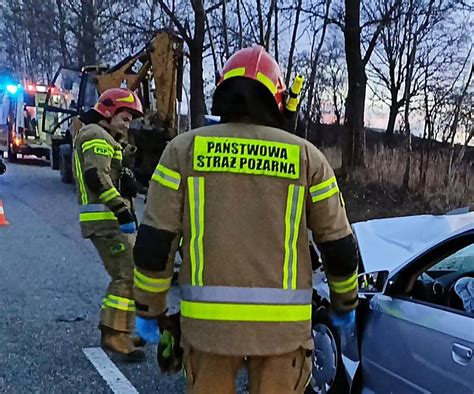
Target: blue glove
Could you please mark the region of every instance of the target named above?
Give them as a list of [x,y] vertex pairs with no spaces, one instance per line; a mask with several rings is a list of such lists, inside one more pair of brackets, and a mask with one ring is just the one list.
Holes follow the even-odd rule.
[[347,334],[351,335],[355,328],[355,310],[346,313],[338,314],[332,311],[330,313],[330,319],[332,323],[337,329],[343,333],[347,333]]
[[135,222],[128,222],[130,223],[120,224],[120,229],[122,233],[128,234],[132,234],[136,232],[137,230],[137,228]]
[[153,344],[158,344],[160,339],[160,335],[158,327],[158,323],[157,319],[147,319],[136,316],[135,321],[135,327],[137,335],[141,338],[148,343]]

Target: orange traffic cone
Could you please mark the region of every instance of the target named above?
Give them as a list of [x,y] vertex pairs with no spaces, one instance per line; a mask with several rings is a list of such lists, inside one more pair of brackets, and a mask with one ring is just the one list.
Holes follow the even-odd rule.
[[1,199],[0,202],[0,226],[5,226],[9,225],[9,223],[6,219],[4,212],[3,203]]

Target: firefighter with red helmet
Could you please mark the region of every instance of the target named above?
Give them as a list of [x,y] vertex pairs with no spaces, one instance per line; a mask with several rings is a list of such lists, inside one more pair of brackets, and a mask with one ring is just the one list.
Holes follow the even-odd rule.
[[[137,314],[137,332],[144,339],[155,340],[158,326],[161,332],[159,360],[171,354],[179,340],[183,347],[188,393],[233,393],[238,369],[246,365],[251,393],[303,393],[311,375],[312,272],[307,227],[311,230],[322,254],[330,289],[333,321],[337,326],[353,325],[358,291],[357,276],[358,254],[334,172],[321,152],[309,142],[282,130],[285,87],[278,64],[260,45],[237,51],[227,62],[213,97],[213,114],[221,117],[221,124],[200,128],[180,135],[168,144],[153,175],[143,218],[134,248],[135,270],[134,278]],[[171,282],[173,255],[181,235],[183,258],[179,279],[181,302],[181,338],[177,337],[180,331],[166,315],[166,294]]]
[[133,295],[133,247],[137,225],[135,215],[128,200],[121,193],[120,182],[123,155],[121,142],[127,141],[129,124],[132,119],[143,115],[142,105],[137,95],[128,89],[114,88],[105,91],[99,98],[95,107],[81,116],[81,121],[85,124],[75,136],[73,169],[76,182],[78,199],[80,206],[79,220],[83,237],[90,239],[97,250],[111,279],[101,306],[100,326],[102,337],[102,347],[125,357],[128,361],[144,360],[144,352],[136,347],[132,335],[135,316],[135,303]]

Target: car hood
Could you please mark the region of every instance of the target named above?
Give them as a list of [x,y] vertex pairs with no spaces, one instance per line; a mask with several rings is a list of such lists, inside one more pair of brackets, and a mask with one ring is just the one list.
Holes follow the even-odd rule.
[[462,214],[433,216],[434,215],[422,215],[372,220],[353,224],[353,229],[358,242],[363,264],[363,272],[369,272],[385,270],[392,271],[412,258],[453,235],[461,229],[474,228],[474,212]]

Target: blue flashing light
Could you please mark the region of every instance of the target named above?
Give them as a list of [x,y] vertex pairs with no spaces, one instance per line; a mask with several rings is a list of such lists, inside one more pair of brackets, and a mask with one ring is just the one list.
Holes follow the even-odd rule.
[[10,94],[15,95],[18,91],[19,87],[18,85],[8,84],[7,86],[6,84],[6,89]]

